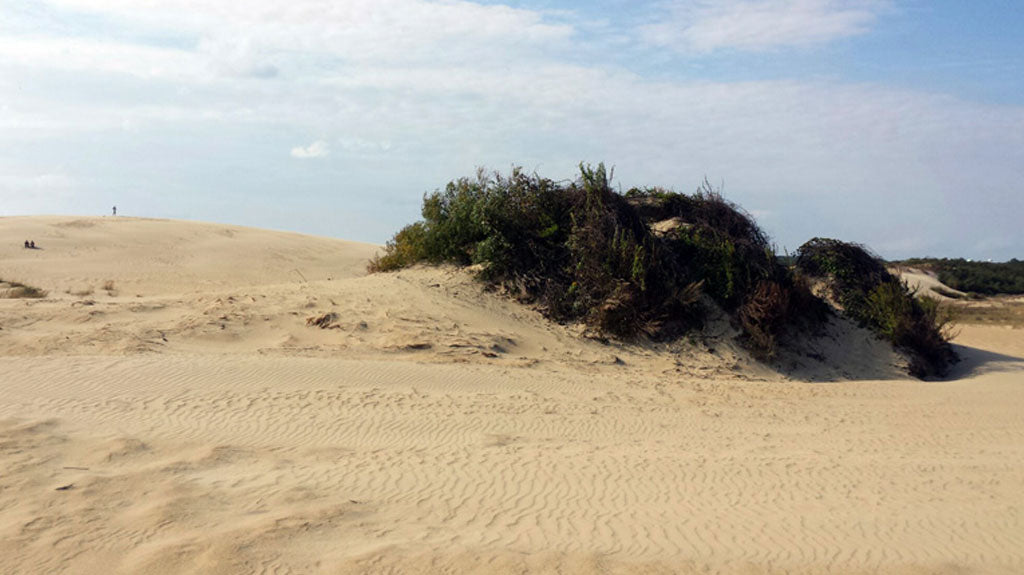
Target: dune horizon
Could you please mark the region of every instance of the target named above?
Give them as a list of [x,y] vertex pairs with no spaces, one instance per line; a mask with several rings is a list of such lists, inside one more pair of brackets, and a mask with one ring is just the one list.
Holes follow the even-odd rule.
[[[475,573],[956,574],[1007,574],[1024,572],[1024,338],[1019,327],[964,324],[953,342],[963,359],[946,380],[923,382],[906,376],[904,359],[868,331],[834,318],[802,353],[784,353],[772,364],[757,361],[735,342],[736,331],[725,317],[711,317],[704,331],[674,342],[618,342],[589,338],[580,325],[551,323],[537,310],[478,283],[468,271],[445,265],[369,275],[366,263],[384,246],[227,224],[123,216],[46,216],[0,216],[0,279],[45,290],[41,298],[0,298],[0,571],[7,573]],[[935,280],[912,271],[907,277],[927,287]]]

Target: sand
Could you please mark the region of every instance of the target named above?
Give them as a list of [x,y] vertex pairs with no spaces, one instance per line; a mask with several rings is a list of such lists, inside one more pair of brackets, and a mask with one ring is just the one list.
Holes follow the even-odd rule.
[[[891,270],[899,274],[911,289],[916,290],[916,293],[942,301],[949,301],[958,298],[963,298],[967,296],[966,293],[952,288],[942,283],[934,272],[926,271],[910,267],[902,267]],[[952,293],[957,297],[949,297]]]
[[[728,340],[728,324],[711,322],[710,335],[672,345],[623,345],[592,339],[579,327],[550,325],[536,311],[484,290],[462,270],[422,268],[367,277],[364,264],[378,246],[215,224],[122,218],[0,217],[0,278],[47,289],[43,300],[0,299],[0,573],[525,573],[955,574],[1024,573],[1024,330],[994,326],[961,326],[957,342],[965,358],[949,381],[921,382],[901,375],[899,363],[865,333],[835,326],[819,347],[827,362],[787,357],[774,367],[757,364]],[[40,250],[22,249],[24,239],[35,240]]]

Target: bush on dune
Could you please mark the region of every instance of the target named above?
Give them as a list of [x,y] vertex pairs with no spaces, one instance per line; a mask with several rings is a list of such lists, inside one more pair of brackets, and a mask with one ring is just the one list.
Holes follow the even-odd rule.
[[796,261],[797,269],[807,276],[823,280],[830,295],[848,316],[879,334],[910,355],[910,372],[920,378],[944,375],[958,358],[949,343],[948,319],[941,317],[938,302],[928,298],[917,298],[903,281],[889,273],[881,259],[875,256],[862,246],[833,239],[814,238],[799,248]]
[[864,247],[857,244],[826,238],[812,238],[797,250],[796,266],[798,270],[809,277],[827,279],[828,288],[833,299],[851,316],[859,319],[867,316],[868,294],[877,286],[893,279],[881,259],[871,253]]
[[623,196],[612,189],[604,166],[581,166],[580,177],[574,182],[556,182],[514,169],[508,177],[479,171],[475,179],[463,178],[424,198],[422,220],[401,230],[370,265],[371,271],[395,270],[418,262],[480,265],[480,278],[504,286],[524,301],[536,302],[547,316],[558,321],[581,320],[602,333],[626,338],[644,335],[657,339],[674,337],[701,324],[705,310],[699,298],[704,293],[732,314],[749,348],[762,359],[773,356],[778,336],[791,324],[821,320],[825,307],[789,270],[779,264],[766,236],[747,214],[705,185],[692,196],[656,188],[632,190]]
[[829,306],[810,291],[810,278],[824,279],[833,300],[853,319],[872,329],[911,356],[911,373],[919,377],[942,375],[956,358],[949,344],[946,326],[934,301],[919,299],[873,255],[860,245],[816,237],[800,248],[792,266],[782,266],[766,235],[745,211],[722,198],[706,181],[692,196],[655,188],[633,189],[622,196],[611,188],[605,166],[580,166],[580,177],[574,182],[557,182],[514,169],[509,176],[479,170],[475,178],[462,178],[423,198],[423,220],[402,228],[370,266],[371,271],[390,271],[418,263],[477,264],[481,280],[500,285],[523,301],[536,303],[547,317],[559,321],[580,320],[601,333],[628,339],[642,335],[655,339],[673,338],[701,325],[707,309],[702,298],[707,297],[729,313],[742,334],[741,339],[757,358],[768,359],[774,355],[780,336],[793,328],[808,329],[823,322]]
[[[828,307],[811,293],[806,283],[780,263],[766,235],[742,208],[726,200],[705,181],[693,195],[679,194],[656,188],[630,190],[626,196],[648,222],[661,229],[664,248],[676,265],[685,269],[690,278],[700,281],[706,293],[725,310],[732,312],[750,349],[761,359],[770,358],[774,353],[778,336],[789,327],[815,325],[823,321]],[[664,226],[665,221],[675,225]]]

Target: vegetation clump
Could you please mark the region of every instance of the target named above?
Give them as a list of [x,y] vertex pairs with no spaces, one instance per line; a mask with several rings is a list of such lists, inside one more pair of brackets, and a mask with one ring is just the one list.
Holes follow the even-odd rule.
[[813,238],[798,249],[795,268],[805,276],[822,279],[831,297],[847,315],[862,325],[870,328],[909,354],[911,361],[910,372],[917,377],[942,376],[958,358],[949,343],[948,319],[940,317],[939,302],[930,298],[917,298],[904,282],[889,272],[882,261],[862,246],[833,239]]
[[656,188],[634,189],[623,195],[612,190],[604,164],[595,167],[580,165],[580,177],[574,182],[556,182],[515,169],[507,176],[479,171],[475,179],[462,178],[423,198],[423,220],[402,228],[387,245],[384,253],[371,262],[370,271],[389,271],[420,262],[432,263],[477,264],[481,279],[505,286],[522,300],[537,303],[547,316],[558,321],[581,320],[601,333],[627,338],[643,335],[656,339],[671,338],[701,324],[705,310],[703,294],[731,313],[749,348],[760,358],[772,357],[780,333],[795,323],[821,321],[825,307],[787,268],[779,264],[766,236],[748,215],[705,184],[692,196]]
[[38,299],[46,297],[47,293],[45,290],[17,282],[0,280],[0,297],[10,299],[26,298],[27,299]]

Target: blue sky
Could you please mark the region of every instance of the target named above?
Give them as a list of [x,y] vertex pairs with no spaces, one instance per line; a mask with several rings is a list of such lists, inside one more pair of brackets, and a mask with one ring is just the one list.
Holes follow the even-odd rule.
[[571,178],[579,161],[612,164],[620,186],[658,185],[689,193],[706,177],[755,216],[781,249],[793,250],[812,236],[828,236],[865,243],[886,257],[928,255],[1000,260],[1024,256],[1024,51],[1024,9],[1015,2],[938,2],[883,0],[722,0],[465,2],[413,0],[0,0],[0,214],[105,213],[116,203],[121,214],[217,221],[378,242],[417,217],[422,195],[481,166],[506,171],[513,163],[555,179]]

